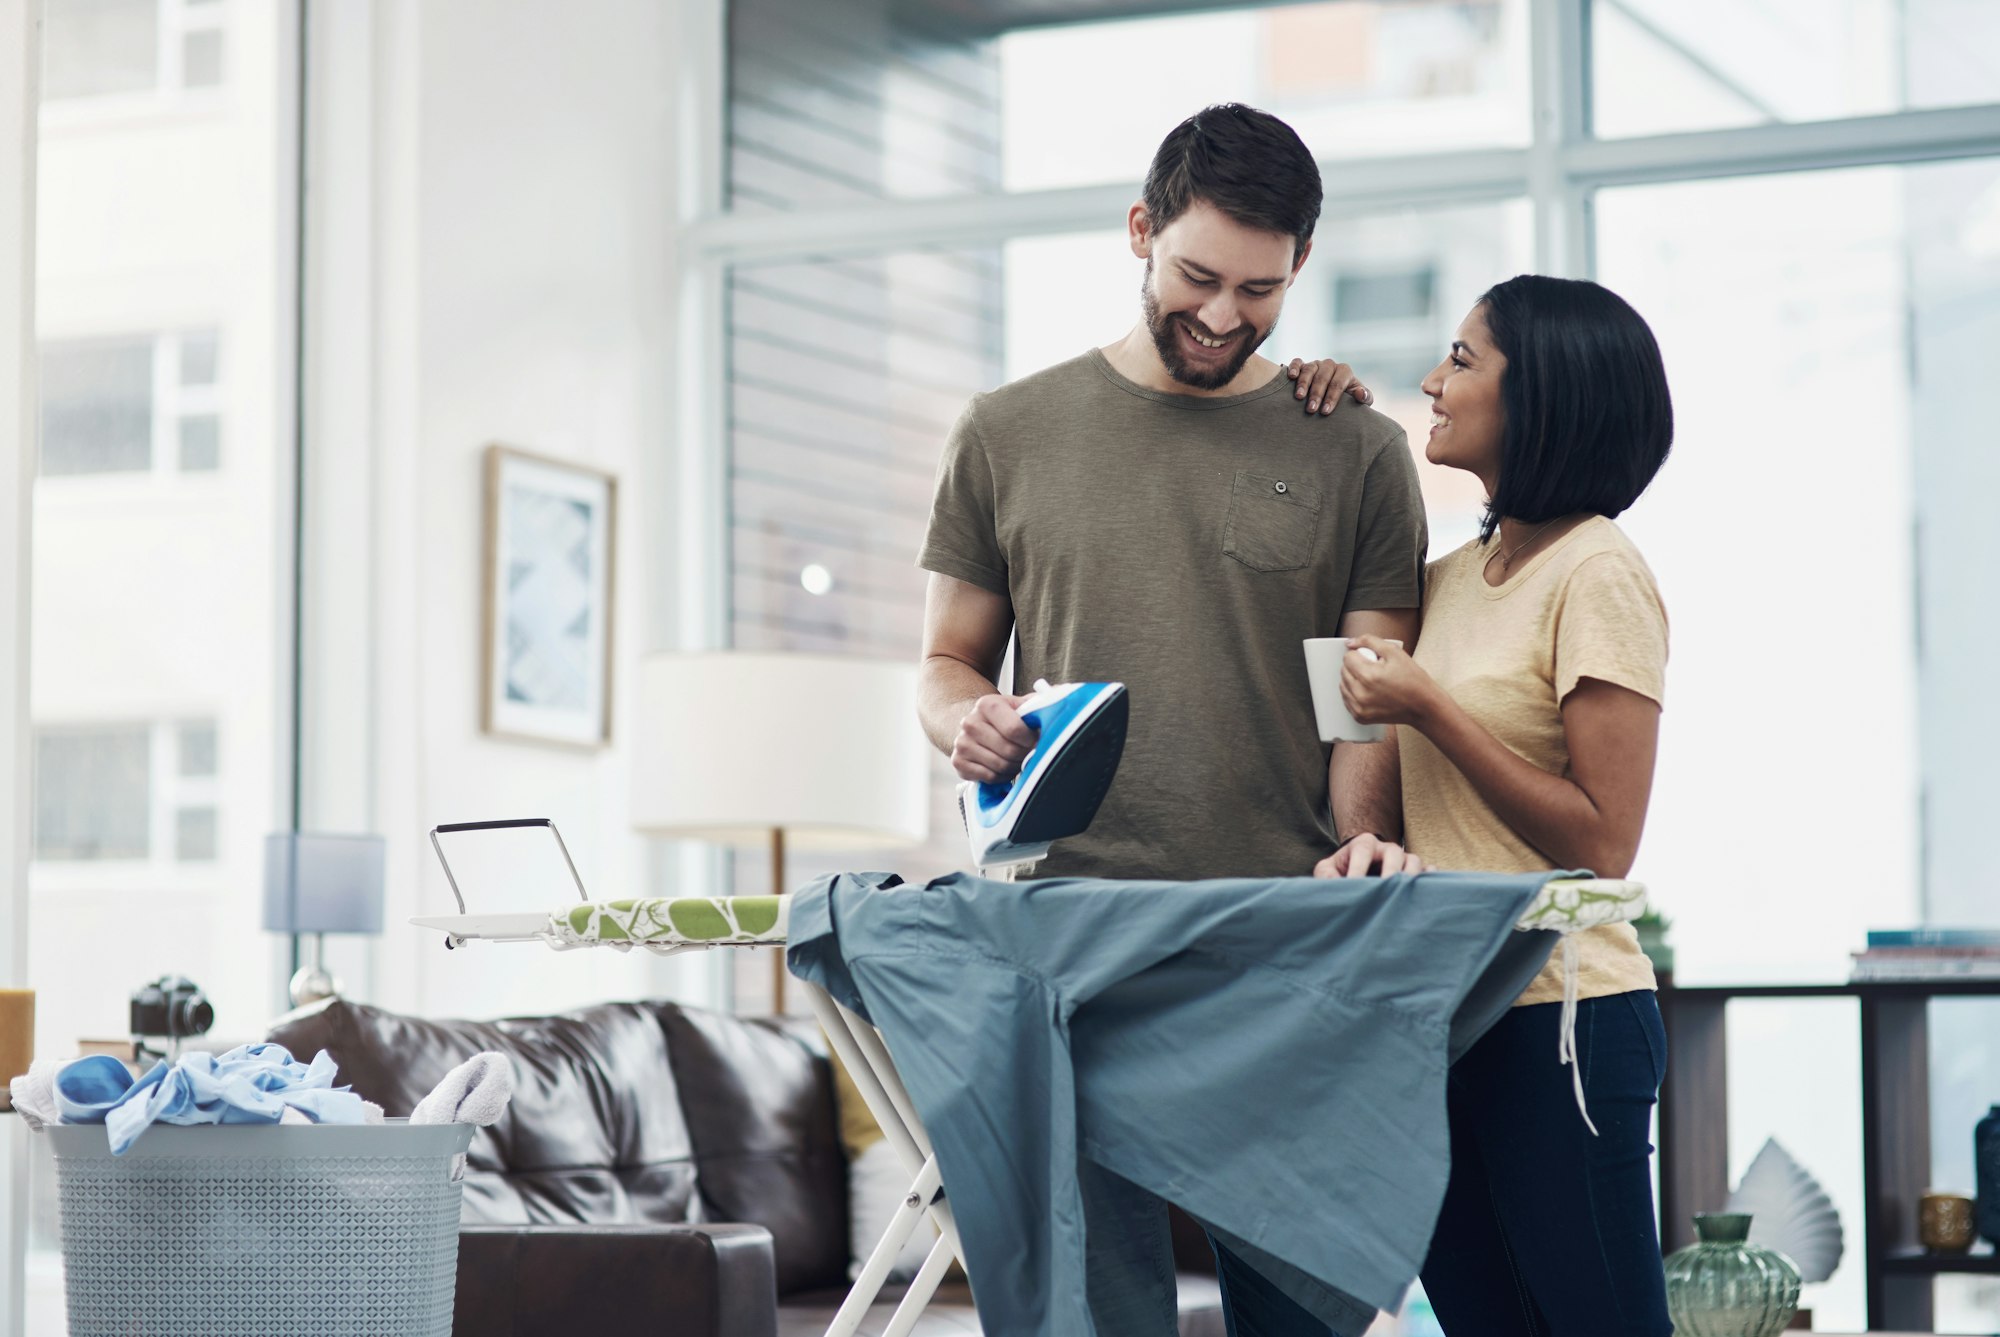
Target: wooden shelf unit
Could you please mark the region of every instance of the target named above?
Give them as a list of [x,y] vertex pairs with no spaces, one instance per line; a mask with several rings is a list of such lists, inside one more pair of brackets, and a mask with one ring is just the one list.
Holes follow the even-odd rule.
[[1891,1251],[1883,1261],[1884,1271],[1890,1273],[1933,1276],[1949,1273],[2000,1274],[2000,1255],[1992,1252],[1959,1254],[1939,1254],[1917,1249]]
[[2000,998],[2000,980],[1835,984],[1831,985],[1677,986],[1664,981],[1659,996],[1669,1041],[1669,1066],[1661,1097],[1658,1141],[1663,1247],[1668,1253],[1693,1241],[1692,1218],[1697,1211],[1719,1210],[1728,1197],[1726,1008],[1736,999],[1856,999],[1860,1026],[1864,1204],[1861,1225],[1869,1329],[1929,1330],[1933,1321],[1933,1278],[1944,1273],[2000,1273],[1995,1254],[1937,1255],[1922,1250],[1917,1233],[1917,1199],[1931,1187],[1928,1003],[1935,998]]

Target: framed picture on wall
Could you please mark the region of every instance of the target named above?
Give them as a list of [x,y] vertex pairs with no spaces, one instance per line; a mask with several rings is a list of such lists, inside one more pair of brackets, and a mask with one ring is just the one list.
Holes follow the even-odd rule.
[[616,479],[607,473],[495,444],[484,452],[485,484],[482,729],[496,736],[591,747],[609,743],[616,506]]

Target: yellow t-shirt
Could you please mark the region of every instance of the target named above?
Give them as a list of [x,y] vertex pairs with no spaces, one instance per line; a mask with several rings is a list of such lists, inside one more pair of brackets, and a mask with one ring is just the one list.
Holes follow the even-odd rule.
[[[1429,565],[1416,660],[1475,721],[1516,753],[1549,773],[1567,775],[1571,763],[1559,704],[1584,677],[1606,681],[1662,703],[1668,636],[1665,610],[1645,560],[1614,522],[1592,516],[1496,586],[1487,585],[1482,569],[1494,550],[1475,541]],[[1524,872],[1556,867],[1497,816],[1465,776],[1414,728],[1398,728],[1407,847],[1439,869]],[[1589,929],[1578,936],[1580,997],[1588,998],[1657,987],[1633,928],[1622,924]],[[1559,953],[1519,998],[1516,1006],[1560,1000],[1563,990]]]

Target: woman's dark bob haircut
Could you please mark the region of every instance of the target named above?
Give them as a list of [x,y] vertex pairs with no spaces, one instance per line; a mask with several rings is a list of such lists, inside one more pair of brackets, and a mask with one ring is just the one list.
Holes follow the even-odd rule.
[[1662,357],[1649,326],[1629,304],[1603,286],[1586,281],[1524,274],[1494,286],[1480,300],[1487,329],[1506,363],[1501,390],[1505,419],[1498,482],[1482,523],[1482,541],[1492,538],[1502,516],[1533,525],[1583,511],[1614,518],[1630,507],[1652,481],[1668,455],[1673,435],[1672,407]]

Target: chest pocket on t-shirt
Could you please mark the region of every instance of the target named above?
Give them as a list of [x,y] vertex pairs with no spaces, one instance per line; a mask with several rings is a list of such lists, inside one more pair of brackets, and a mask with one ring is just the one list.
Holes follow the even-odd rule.
[[1240,469],[1235,474],[1223,538],[1223,553],[1256,571],[1271,572],[1294,570],[1306,566],[1313,556],[1322,494],[1316,487]]

